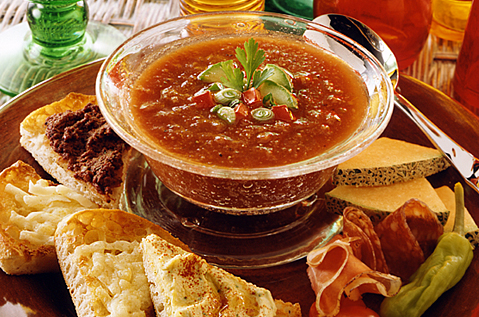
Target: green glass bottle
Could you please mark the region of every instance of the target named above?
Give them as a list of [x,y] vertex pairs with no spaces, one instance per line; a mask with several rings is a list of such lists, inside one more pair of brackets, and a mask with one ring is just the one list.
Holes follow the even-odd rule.
[[9,48],[0,51],[0,91],[8,95],[13,96],[34,85],[50,77],[75,67],[106,56],[125,40],[125,36],[119,31],[113,27],[95,22],[89,22],[89,14],[87,2],[76,0],[30,0],[26,16],[28,23],[22,23],[0,34],[0,46]]
[[33,41],[38,44],[45,47],[63,47],[73,45],[81,42],[84,36],[88,22],[88,7],[86,1],[58,1],[52,0],[50,1],[31,1],[28,8],[27,14],[27,18],[32,34]]
[[311,20],[314,18],[313,11],[313,0],[266,0],[266,10],[269,11],[283,13]]

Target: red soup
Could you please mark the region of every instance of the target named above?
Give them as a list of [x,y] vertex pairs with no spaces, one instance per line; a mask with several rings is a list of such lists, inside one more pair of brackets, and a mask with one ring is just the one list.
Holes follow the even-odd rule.
[[[288,38],[259,36],[253,38],[265,58],[257,69],[260,74],[269,68],[274,68],[261,84],[252,89],[243,63],[239,60],[237,51],[244,49],[248,55],[246,43],[253,44],[248,36],[231,36],[194,42],[179,47],[161,56],[142,73],[131,90],[130,110],[136,125],[163,150],[176,157],[213,167],[228,168],[258,168],[280,166],[303,161],[316,156],[351,136],[365,117],[369,100],[364,84],[360,76],[341,60],[316,46]],[[284,205],[312,194],[328,176],[321,173],[302,175],[295,181],[290,178],[260,182],[224,180],[187,173],[150,159],[150,165],[166,186],[202,205],[220,205],[226,209],[231,208],[246,209],[254,207],[266,207],[280,196],[284,196]],[[223,102],[217,95],[218,91],[227,90],[233,80],[226,75],[225,65],[235,73],[246,73],[241,87],[237,88],[231,101]],[[222,64],[223,73],[217,74],[211,65]],[[276,188],[275,184],[290,184],[284,189]],[[266,118],[258,117],[259,112],[272,115]],[[286,84],[276,85],[286,77]]]

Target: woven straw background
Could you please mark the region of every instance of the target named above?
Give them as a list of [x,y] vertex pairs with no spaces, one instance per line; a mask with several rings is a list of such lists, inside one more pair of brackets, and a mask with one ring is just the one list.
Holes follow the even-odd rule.
[[[169,0],[88,0],[90,12],[90,19],[115,26],[128,37],[147,27],[177,15],[177,10],[170,8]],[[438,89],[448,95],[452,96],[452,87],[451,80],[454,73],[455,63],[460,47],[460,43],[441,40],[431,34],[417,61],[407,69],[403,73],[414,77]],[[0,32],[12,26],[25,21],[25,16],[28,0],[0,0]],[[0,94],[0,105],[6,102],[9,98]]]
[[[128,37],[136,33],[145,28],[177,15],[176,10],[170,10],[170,5],[168,0],[88,0],[87,2],[89,7],[90,19],[112,25],[118,29]],[[0,0],[0,32],[5,30],[19,23],[26,22],[25,16],[28,4],[28,0]],[[0,93],[0,106],[10,99]]]

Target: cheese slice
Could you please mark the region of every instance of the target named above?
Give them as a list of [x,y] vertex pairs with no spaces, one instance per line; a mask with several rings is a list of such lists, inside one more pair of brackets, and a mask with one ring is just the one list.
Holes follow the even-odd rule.
[[346,206],[353,206],[362,209],[371,219],[375,224],[381,220],[401,206],[407,201],[412,198],[416,198],[427,204],[430,209],[436,213],[440,222],[444,225],[448,219],[449,211],[426,178],[420,178],[409,181],[385,186],[362,187],[348,186],[339,186],[325,194],[327,210],[341,214]]
[[269,290],[259,287],[247,282],[236,276],[229,273],[222,269],[209,264],[199,256],[177,247],[152,234],[142,240],[141,245],[145,270],[150,284],[151,295],[155,308],[158,317],[188,316],[192,317],[215,316],[236,316],[240,317],[269,316],[276,316],[276,305]]
[[333,175],[333,184],[338,185],[363,186],[379,186],[391,184],[429,176],[446,169],[449,165],[447,159],[436,149],[422,146],[404,141],[383,137],[378,139],[362,152],[350,159],[340,164]]

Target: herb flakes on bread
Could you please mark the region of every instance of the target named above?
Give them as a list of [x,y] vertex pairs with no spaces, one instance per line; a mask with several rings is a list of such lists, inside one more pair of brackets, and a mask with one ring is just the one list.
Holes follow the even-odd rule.
[[274,300],[269,290],[259,287],[217,267],[209,264],[199,256],[172,245],[156,235],[152,234],[143,239],[141,243],[141,248],[145,270],[149,281],[151,294],[158,317],[188,316],[192,317],[213,316],[263,317],[296,316],[301,316],[299,304],[286,303],[279,300]]
[[30,152],[43,169],[59,182],[81,193],[99,205],[104,208],[118,208],[128,161],[132,149],[114,133],[103,118],[96,103],[96,97],[75,93],[71,93],[63,99],[38,109],[29,114],[22,122],[20,126],[20,143],[26,150]]
[[58,222],[68,215],[81,210],[98,207],[98,206],[76,192],[64,186],[55,184],[40,177],[33,167],[21,161],[18,161],[0,173],[0,267],[8,274],[16,275],[23,274],[30,274],[59,271],[54,244],[54,235]]
[[63,275],[79,317],[94,316],[154,316],[154,310],[149,291],[149,285],[144,270],[142,258],[139,247],[142,238],[153,233],[171,243],[188,250],[188,247],[157,225],[141,217],[120,210],[104,209],[95,209],[78,212],[66,218],[59,224],[55,234],[55,246],[57,251],[58,259]]

